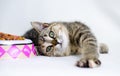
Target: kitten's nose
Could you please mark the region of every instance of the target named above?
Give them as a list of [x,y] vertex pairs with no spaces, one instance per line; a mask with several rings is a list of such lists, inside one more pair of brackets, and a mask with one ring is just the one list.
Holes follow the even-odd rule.
[[56,40],[52,40],[52,42],[51,42],[54,46],[58,44],[57,40],[55,39]]

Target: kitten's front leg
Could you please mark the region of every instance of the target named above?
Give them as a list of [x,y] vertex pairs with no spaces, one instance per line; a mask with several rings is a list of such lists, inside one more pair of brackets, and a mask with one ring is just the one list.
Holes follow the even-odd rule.
[[100,66],[101,64],[100,59],[99,61],[98,56],[99,56],[97,52],[97,47],[92,45],[87,45],[87,44],[83,47],[82,52],[82,58],[78,61],[76,65],[79,67],[88,68],[92,68]]
[[89,34],[85,36],[85,34],[81,39],[79,43],[81,44],[81,48],[83,48],[81,50],[82,58],[78,61],[76,65],[79,67],[93,68],[96,67],[100,66],[101,64],[100,60],[98,58],[99,56],[97,51],[98,45],[97,47],[97,42],[96,38],[92,35],[92,33]]

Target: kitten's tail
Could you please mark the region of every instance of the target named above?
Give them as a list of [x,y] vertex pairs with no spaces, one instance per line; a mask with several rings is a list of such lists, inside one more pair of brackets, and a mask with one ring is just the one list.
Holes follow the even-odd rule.
[[103,43],[100,43],[99,46],[99,52],[102,54],[107,54],[109,49],[107,45]]

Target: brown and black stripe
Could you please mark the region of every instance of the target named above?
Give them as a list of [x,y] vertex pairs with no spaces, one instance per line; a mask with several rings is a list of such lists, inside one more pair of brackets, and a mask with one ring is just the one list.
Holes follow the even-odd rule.
[[63,25],[68,29],[69,33],[70,42],[72,46],[79,46],[81,48],[86,47],[90,47],[97,48],[97,41],[95,37],[91,31],[89,27],[82,23],[78,22],[62,22]]

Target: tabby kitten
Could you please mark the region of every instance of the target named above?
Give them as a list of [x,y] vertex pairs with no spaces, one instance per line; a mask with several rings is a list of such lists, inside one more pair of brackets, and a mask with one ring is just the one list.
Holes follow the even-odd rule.
[[[91,68],[100,66],[101,63],[99,59],[97,58],[99,57],[98,52],[98,46],[97,41],[95,37],[90,30],[90,28],[83,24],[79,22],[59,22],[45,23],[35,22],[31,22],[31,24],[33,27],[34,28],[30,30],[24,34],[24,37],[31,39],[35,45],[37,49],[38,54],[43,54],[47,56],[66,56],[74,54],[81,54],[82,57],[81,58],[77,63],[76,65],[79,67],[87,67]],[[106,45],[104,44],[102,44],[101,47],[101,53],[104,53],[108,50]]]

